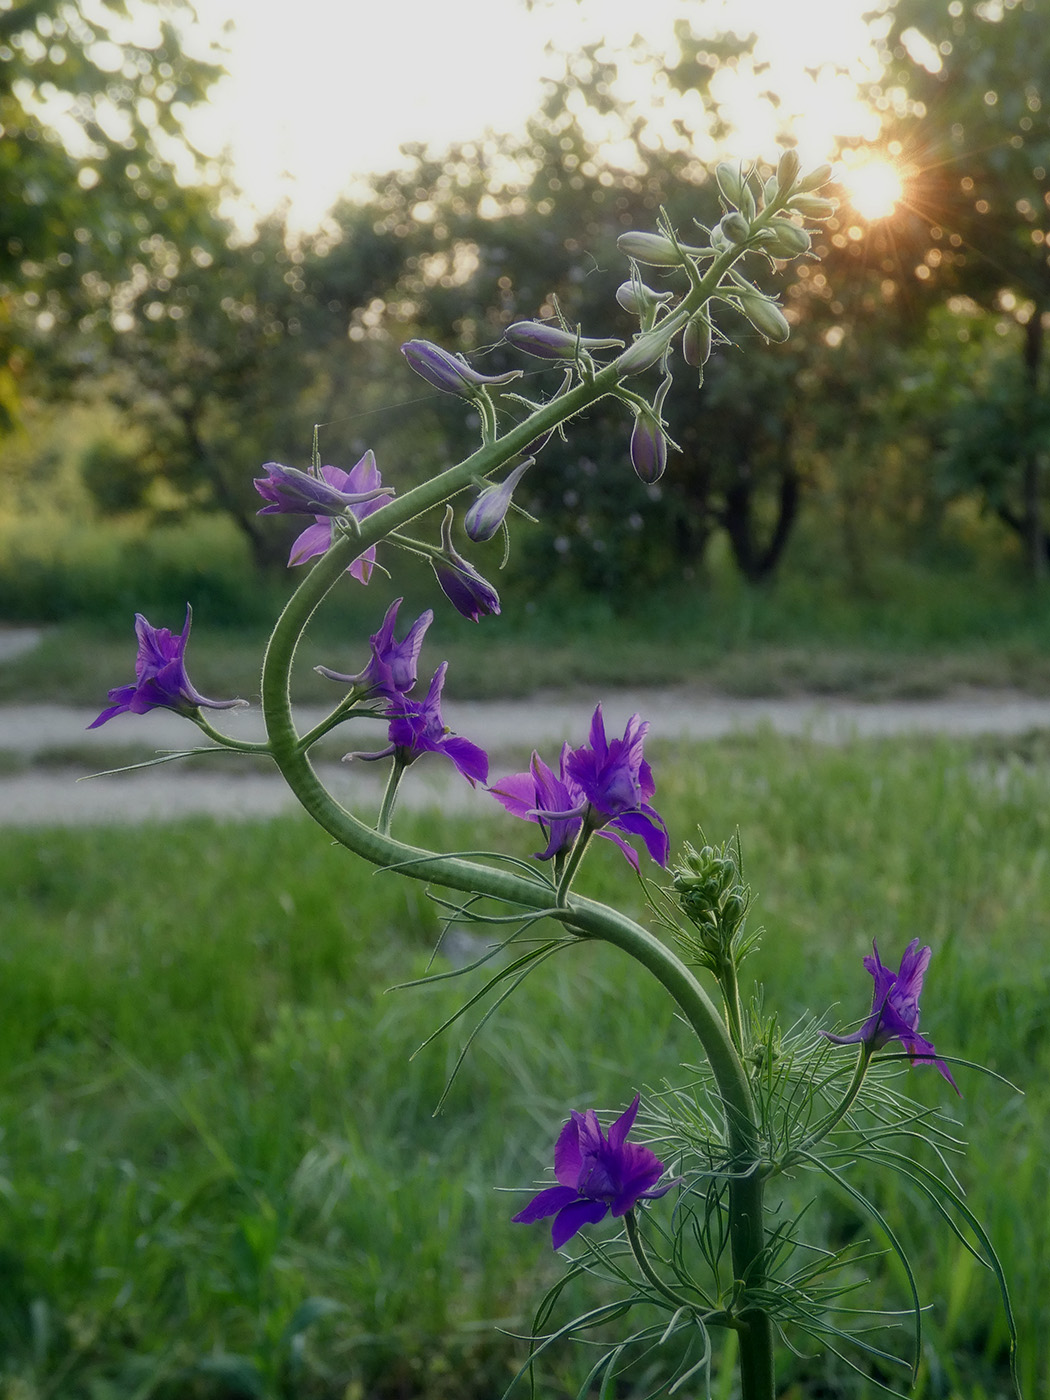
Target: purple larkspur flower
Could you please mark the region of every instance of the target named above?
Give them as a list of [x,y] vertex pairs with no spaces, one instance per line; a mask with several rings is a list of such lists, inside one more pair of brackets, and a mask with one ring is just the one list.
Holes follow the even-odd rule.
[[191,717],[201,707],[220,709],[238,707],[248,703],[238,699],[223,701],[212,700],[200,694],[190,681],[185,668],[184,655],[191,628],[192,610],[188,605],[182,634],[175,635],[167,628],[155,628],[140,614],[135,614],[135,629],[138,640],[138,652],[135,665],[136,684],[111,689],[107,694],[111,704],[87,728],[95,728],[121,713],[141,714],[156,708],[166,708]]
[[474,542],[485,542],[493,537],[502,524],[510,507],[514,490],[527,469],[534,464],[534,459],[529,457],[513,469],[502,483],[488,485],[480,493],[464,516],[464,527],[467,534]]
[[500,600],[495,588],[485,580],[475,568],[454,549],[451,538],[452,510],[449,506],[441,526],[442,551],[430,559],[438,582],[450,601],[462,615],[477,623],[482,615],[498,615],[500,611]]
[[[347,510],[384,494],[380,488],[362,492],[348,492],[338,489],[325,478],[271,461],[262,467],[268,476],[254,480],[254,486],[267,503],[257,514],[305,514],[319,517],[344,515]],[[335,468],[322,468],[323,471],[334,472]]]
[[857,1032],[844,1036],[821,1032],[827,1038],[837,1044],[864,1043],[875,1052],[894,1039],[899,1039],[910,1059],[932,1061],[956,1092],[960,1092],[946,1064],[936,1057],[935,1046],[917,1031],[920,1013],[919,999],[932,953],[930,946],[920,948],[917,937],[909,943],[902,957],[897,973],[881,964],[877,944],[873,939],[873,956],[864,957],[864,965],[875,981],[871,1014]]
[[370,637],[371,657],[365,668],[355,675],[342,674],[323,666],[314,668],[327,678],[355,687],[364,694],[384,694],[392,697],[410,692],[416,684],[418,660],[425,632],[433,621],[433,611],[427,608],[415,621],[404,639],[398,643],[395,638],[395,627],[398,611],[403,599],[398,598],[389,607],[379,631]]
[[521,377],[522,370],[513,370],[497,375],[485,375],[474,369],[463,356],[451,353],[426,340],[419,339],[406,342],[399,348],[413,370],[434,387],[442,391],[469,398],[488,385],[502,385]]
[[534,752],[529,772],[500,778],[489,790],[511,814],[540,824],[548,838],[547,848],[536,857],[547,860],[565,852],[574,844],[584,825],[618,846],[636,871],[640,867],[636,851],[616,833],[640,836],[654,862],[666,866],[670,842],[663,818],[648,804],[656,789],[650,767],[641,754],[649,725],[634,714],[627,723],[623,739],[607,740],[600,703],[591,722],[590,743],[575,750],[565,743],[561,753],[559,774],[555,774]]
[[[324,481],[337,491],[358,498],[349,508],[356,519],[362,520],[394,498],[392,491],[380,492],[382,481],[373,452],[369,449],[349,473],[333,466],[322,466],[319,470]],[[322,514],[298,536],[292,546],[289,557],[289,566],[297,566],[328,551],[337,536],[331,515]],[[348,567],[347,572],[364,584],[368,584],[375,561],[374,545],[362,553]]]
[[625,1141],[640,1107],[637,1094],[628,1109],[611,1125],[606,1137],[592,1108],[584,1113],[573,1111],[557,1140],[554,1157],[555,1176],[560,1184],[541,1191],[512,1219],[516,1223],[531,1223],[553,1216],[552,1241],[554,1249],[562,1248],[585,1224],[599,1223],[610,1211],[614,1218],[622,1217],[639,1202],[660,1198],[676,1184],[675,1180],[656,1185],[666,1168],[649,1148]]
[[411,765],[421,754],[431,752],[444,755],[472,785],[488,780],[488,757],[484,750],[466,739],[453,735],[443,721],[440,704],[443,686],[448,663],[444,661],[435,672],[425,699],[417,702],[399,694],[391,698],[385,711],[389,721],[388,746],[377,753],[354,753],[345,757],[372,761],[393,755],[404,766]]

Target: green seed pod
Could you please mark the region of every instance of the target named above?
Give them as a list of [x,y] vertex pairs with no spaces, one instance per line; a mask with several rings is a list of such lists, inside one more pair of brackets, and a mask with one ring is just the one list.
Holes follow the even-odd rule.
[[722,218],[718,227],[727,239],[733,243],[738,244],[746,242],[750,234],[750,225],[747,219],[740,213],[734,211],[727,214]]
[[800,161],[797,151],[793,149],[788,149],[783,152],[779,160],[776,175],[777,186],[779,191],[788,191],[793,187],[798,177],[800,168]]

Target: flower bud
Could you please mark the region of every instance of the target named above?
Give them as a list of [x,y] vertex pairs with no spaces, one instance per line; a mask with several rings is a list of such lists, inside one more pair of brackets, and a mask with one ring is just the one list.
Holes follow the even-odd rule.
[[257,514],[284,513],[334,517],[344,515],[349,507],[390,495],[390,488],[379,487],[362,492],[348,492],[336,488],[322,476],[306,472],[271,461],[262,467],[268,476],[254,480],[254,486],[267,503]]
[[786,341],[790,334],[790,326],[779,306],[774,302],[755,290],[750,291],[737,288],[736,293],[743,313],[751,323],[766,339],[779,343]]
[[503,523],[511,502],[513,492],[524,473],[535,462],[531,456],[513,469],[502,483],[490,485],[483,489],[475,501],[467,511],[464,520],[464,527],[467,534],[474,542],[483,542],[492,538]]
[[663,235],[647,232],[632,231],[620,235],[617,240],[617,246],[625,255],[632,258],[637,262],[653,266],[676,267],[684,263],[688,252],[701,250],[689,249],[675,243]]
[[635,472],[644,483],[651,485],[658,481],[665,472],[667,460],[667,439],[658,420],[650,411],[638,409],[630,443],[630,456]]
[[623,309],[634,315],[643,316],[654,308],[673,299],[674,293],[669,290],[658,292],[637,280],[623,282],[616,292],[616,300]]
[[734,928],[746,914],[746,899],[741,893],[734,891],[726,896],[722,903],[721,912],[724,925],[730,928]]
[[636,337],[631,344],[616,361],[617,367],[625,376],[639,373],[657,363],[664,356],[669,344],[669,336],[658,328]]
[[441,529],[442,552],[431,560],[439,585],[459,612],[470,620],[479,621],[481,615],[500,614],[500,601],[497,591],[453,548],[451,540],[452,508],[448,507]]
[[820,187],[828,182],[832,175],[832,166],[826,163],[817,167],[799,181],[798,188],[800,193],[807,193]]
[[744,181],[741,162],[737,160],[720,162],[716,167],[715,175],[720,190],[727,202],[738,207],[743,201]]
[[793,187],[798,177],[800,168],[800,160],[796,149],[786,149],[781,155],[778,163],[776,175],[777,186],[779,191],[788,191]]
[[623,344],[623,340],[588,338],[550,323],[533,321],[521,321],[508,326],[504,332],[504,339],[514,347],[538,358],[552,360],[576,358],[579,352],[595,349],[620,348]]
[[404,343],[400,348],[411,368],[432,386],[444,392],[470,398],[483,386],[505,384],[521,376],[522,370],[512,370],[500,375],[487,376],[473,369],[462,356],[449,353],[433,343],[423,340],[413,340]]
[[719,228],[725,237],[731,242],[737,244],[746,242],[751,232],[748,220],[738,212],[734,211],[724,215],[720,222]]
[[765,247],[765,251],[775,258],[794,258],[809,251],[811,244],[810,236],[805,229],[787,219],[774,219],[768,227],[776,235]]
[[793,196],[790,201],[790,208],[808,219],[821,220],[830,217],[834,212],[837,206],[837,201],[815,195],[806,194]]
[[701,312],[687,323],[682,336],[682,352],[685,362],[692,367],[702,367],[710,356],[712,345],[712,325],[705,312]]

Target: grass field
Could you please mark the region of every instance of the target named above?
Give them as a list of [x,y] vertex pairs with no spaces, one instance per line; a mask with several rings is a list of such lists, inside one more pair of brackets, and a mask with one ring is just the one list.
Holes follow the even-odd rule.
[[[7,833],[0,854],[0,1391],[5,1400],[237,1400],[245,1395],[325,1400],[466,1400],[499,1395],[524,1352],[503,1330],[521,1331],[558,1267],[545,1232],[509,1223],[522,1197],[501,1193],[543,1179],[556,1130],[570,1107],[622,1105],[635,1091],[676,1079],[695,1052],[659,995],[610,950],[581,946],[546,966],[479,1036],[440,1116],[431,1116],[463,1038],[455,1033],[410,1060],[413,1049],[464,996],[460,983],[387,994],[384,988],[424,971],[439,927],[421,886],[365,871],[305,822]],[[840,751],[763,736],[652,756],[660,803],[676,840],[739,833],[765,936],[753,967],[785,1021],[808,1006],[847,1021],[866,1013],[871,987],[860,961],[875,934],[888,961],[915,935],[934,945],[922,1020],[941,1051],[982,1062],[1025,1088],[1026,1098],[965,1070],[957,1103],[934,1072],[915,1071],[908,1090],[958,1116],[972,1148],[961,1170],[970,1205],[987,1223],[1008,1269],[1021,1336],[1020,1373],[1033,1400],[1048,1387],[1050,1079],[1049,811],[1046,751],[990,744],[857,745]],[[1008,1395],[1004,1325],[992,1281],[894,1184],[882,1201],[916,1258],[929,1311],[919,1397],[992,1400]],[[495,842],[524,855],[529,834],[497,813],[492,829],[406,816],[404,836],[460,849]],[[783,1358],[789,1397],[874,1397],[826,1359]],[[638,910],[639,890],[612,849],[598,852],[584,882],[612,904]],[[555,1357],[544,1376],[543,1397],[573,1394],[589,1363],[572,1351]],[[883,1305],[906,1306],[902,1278],[888,1265],[877,1293]],[[866,1231],[828,1202],[813,1227]]]
[[[601,597],[510,601],[503,615],[475,626],[458,615],[430,586],[407,598],[401,616],[410,620],[427,605],[437,614],[426,641],[425,661],[450,660],[446,692],[458,698],[521,697],[549,688],[658,686],[686,682],[745,697],[807,692],[845,694],[871,699],[933,696],[960,686],[1009,687],[1050,695],[1050,609],[1043,593],[1010,582],[900,569],[874,598],[840,593],[825,580],[788,577],[772,592],[747,589],[728,576],[656,597],[643,593],[615,610]],[[104,702],[106,690],[130,680],[134,659],[133,612],[142,610],[154,625],[182,629],[186,597],[196,602],[188,656],[191,676],[205,695],[256,698],[269,619],[276,616],[284,593],[272,588],[250,611],[207,603],[189,585],[179,601],[155,604],[129,593],[125,607],[96,616],[47,624],[40,647],[0,666],[0,704],[33,701],[90,705]],[[377,628],[393,595],[391,584],[377,576],[368,591],[356,587],[335,593],[304,640],[296,690],[299,700],[322,703],[333,698],[334,686],[311,670],[319,662],[341,672],[358,671],[367,661],[367,638]]]

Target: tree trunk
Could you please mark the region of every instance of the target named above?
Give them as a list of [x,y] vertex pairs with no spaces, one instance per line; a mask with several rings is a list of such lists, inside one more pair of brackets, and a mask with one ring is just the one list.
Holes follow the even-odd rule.
[[254,515],[246,510],[230,488],[221,468],[197,431],[196,416],[190,408],[182,408],[177,411],[191,449],[206,468],[217,502],[245,537],[250,549],[255,567],[262,573],[270,570],[283,561],[284,542],[277,533],[260,528]]
[[755,488],[753,476],[747,468],[741,470],[736,481],[726,492],[724,509],[720,512],[720,521],[727,531],[735,563],[749,583],[760,584],[771,578],[779,564],[798,513],[801,491],[800,478],[792,463],[788,461],[781,465],[777,496],[777,513],[773,528],[765,545],[761,546],[756,539],[752,507]]

